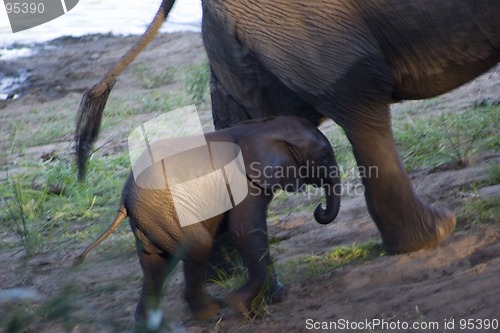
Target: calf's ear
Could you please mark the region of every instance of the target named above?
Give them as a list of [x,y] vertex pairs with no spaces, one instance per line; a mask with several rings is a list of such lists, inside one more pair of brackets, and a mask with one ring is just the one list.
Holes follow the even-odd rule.
[[299,177],[299,166],[301,165],[298,158],[299,154],[297,147],[290,145],[287,141],[279,139],[270,139],[262,138],[248,137],[241,139],[238,143],[242,151],[247,176],[258,186],[264,189],[272,191],[279,189],[291,191],[295,191],[302,186],[304,182]]

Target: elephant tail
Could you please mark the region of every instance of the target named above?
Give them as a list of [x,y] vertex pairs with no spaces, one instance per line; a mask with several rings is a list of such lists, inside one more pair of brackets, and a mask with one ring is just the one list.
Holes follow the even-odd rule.
[[122,202],[118,210],[118,213],[114,220],[107,230],[105,231],[91,244],[78,256],[74,260],[74,264],[79,265],[83,261],[90,251],[104,240],[110,236],[118,227],[124,219],[125,220],[128,216],[127,211],[125,207]]
[[159,9],[153,20],[145,32],[130,50],[118,60],[114,67],[106,73],[104,77],[94,86],[84,92],[79,108],[75,136],[78,173],[78,179],[83,180],[85,176],[87,162],[90,155],[94,143],[98,136],[103,112],[109,95],[115,83],[116,79],[124,70],[149,43],[155,36],[174,4],[175,0],[163,0]]

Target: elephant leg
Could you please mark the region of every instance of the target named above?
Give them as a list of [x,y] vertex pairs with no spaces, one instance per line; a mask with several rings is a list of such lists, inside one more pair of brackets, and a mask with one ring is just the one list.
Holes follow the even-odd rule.
[[265,230],[257,229],[239,242],[237,247],[242,259],[243,263],[248,270],[248,279],[246,283],[235,291],[232,291],[228,296],[228,302],[241,313],[245,315],[251,312],[251,303],[258,294],[265,291],[266,287],[269,290],[274,276],[269,262],[271,262],[267,245],[267,235]]
[[455,217],[449,211],[437,209],[424,203],[415,192],[410,179],[406,172],[398,154],[391,128],[390,114],[387,106],[383,105],[377,110],[361,113],[365,115],[369,114],[378,116],[365,122],[360,121],[361,117],[355,118],[358,123],[343,124],[344,129],[353,147],[353,151],[356,159],[365,189],[365,196],[369,212],[381,233],[384,244],[390,253],[403,253],[436,246],[440,242],[455,228]]
[[213,122],[216,129],[226,128],[239,122],[250,119],[251,117],[242,106],[238,103],[234,97],[230,95],[224,87],[211,68],[210,77],[210,91],[211,97]]
[[137,306],[135,315],[137,327],[139,328],[145,325],[151,326],[151,322],[158,321],[154,319],[154,312],[158,312],[160,314],[158,324],[161,324],[161,314],[159,307],[161,292],[164,281],[168,274],[169,261],[172,257],[163,253],[153,253],[144,251],[140,251],[138,254],[140,263],[143,273],[143,283],[140,298]]
[[[225,233],[218,238],[214,245],[213,251],[212,251],[209,262],[208,279],[217,279],[221,271],[226,276],[231,276],[236,269],[234,261],[238,255],[236,246],[230,237],[230,233]],[[278,279],[277,273],[273,270],[273,280],[267,293],[266,297],[269,301],[274,303],[281,302],[286,294],[286,287]]]
[[236,249],[230,238],[230,234],[226,232],[218,235],[213,245],[212,251],[209,258],[208,263],[207,280],[215,280],[221,275],[230,276],[234,273],[235,269],[234,258]]
[[288,288],[282,283],[278,280],[278,277],[276,272],[273,268],[272,275],[272,280],[270,284],[270,287],[267,293],[266,297],[270,304],[271,303],[278,303],[283,301],[288,291]]
[[251,304],[254,299],[259,293],[273,291],[278,294],[283,293],[284,287],[277,281],[272,267],[268,241],[266,218],[267,206],[270,200],[270,196],[262,195],[258,195],[250,192],[245,200],[230,212],[229,230],[233,238],[233,242],[241,257],[244,265],[248,270],[248,279],[246,283],[238,289],[231,292],[228,296],[228,302],[240,312],[245,315],[252,311]]
[[185,236],[187,236],[185,245],[187,250],[183,260],[183,266],[185,281],[185,287],[184,296],[186,300],[194,318],[200,320],[204,320],[217,315],[221,309],[221,305],[207,294],[204,287],[207,280],[207,275],[208,261],[213,247],[214,239],[214,235],[209,230],[212,225],[221,222],[218,217],[212,220],[208,220],[202,223],[199,223],[184,227]]
[[208,319],[218,314],[221,309],[221,305],[205,293],[204,284],[206,281],[207,267],[208,265],[206,260],[185,259],[183,263],[184,265],[184,272],[186,285],[184,296],[195,319],[202,320]]

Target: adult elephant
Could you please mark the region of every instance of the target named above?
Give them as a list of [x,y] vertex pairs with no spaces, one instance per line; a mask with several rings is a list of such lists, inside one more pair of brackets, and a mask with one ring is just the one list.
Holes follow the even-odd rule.
[[[318,125],[323,117],[330,117],[343,128],[352,146],[359,168],[365,169],[377,167],[378,173],[362,177],[368,209],[380,232],[387,250],[393,253],[402,253],[435,246],[453,230],[456,218],[450,212],[427,205],[416,194],[397,152],[391,127],[389,104],[399,100],[430,98],[455,88],[493,67],[500,59],[500,0],[429,0],[411,1],[389,0],[316,0],[307,1],[289,0],[204,0],[203,5],[203,38],[210,63],[212,106],[215,125],[218,129],[230,126],[241,120],[281,114],[301,116]],[[135,48],[93,89],[86,93],[81,105],[77,134],[79,163],[82,176],[87,155],[96,136],[105,99],[119,70],[139,51]],[[143,46],[168,12],[174,1],[163,1],[155,20],[139,44]]]

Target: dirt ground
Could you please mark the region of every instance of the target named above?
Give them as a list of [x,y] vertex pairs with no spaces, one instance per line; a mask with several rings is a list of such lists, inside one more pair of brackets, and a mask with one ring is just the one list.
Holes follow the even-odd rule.
[[[466,218],[459,216],[457,231],[436,249],[395,256],[385,255],[360,264],[348,265],[306,280],[297,279],[301,272],[293,272],[287,296],[283,302],[268,306],[269,316],[248,322],[231,309],[225,309],[217,319],[205,322],[193,321],[182,297],[183,277],[180,270],[172,277],[163,302],[164,312],[178,332],[290,332],[321,331],[327,327],[332,332],[459,332],[462,324],[474,325],[470,332],[495,332],[479,327],[479,323],[500,319],[500,225],[474,225]],[[105,332],[130,331],[133,327],[133,315],[140,288],[141,276],[132,238],[128,237],[129,251],[113,252],[114,237],[108,241],[107,253],[99,252],[89,257],[83,265],[76,269],[71,268],[76,248],[47,252],[25,261],[20,251],[0,251],[0,291],[17,287],[25,287],[37,292],[36,305],[64,291],[64,285],[71,284],[75,304],[73,321],[62,324],[50,319],[36,324],[26,332]],[[29,106],[64,98],[77,107],[82,91],[96,82],[113,61],[131,45],[135,38],[97,35],[79,38],[64,38],[38,46],[37,55],[0,63],[0,70],[27,71],[30,78],[20,98],[0,104],[0,113],[11,114],[30,111]],[[378,232],[368,213],[362,196],[343,197],[341,210],[335,223],[323,226],[314,222],[311,212],[306,210],[283,214],[269,221],[270,236],[280,241],[272,246],[272,256],[278,266],[297,256],[310,253],[321,254],[338,245],[362,244],[370,240],[381,241]],[[446,168],[432,172],[421,170],[411,175],[417,191],[426,201],[457,211],[474,193],[466,191],[467,185],[483,180],[487,169],[500,161],[500,151],[491,151],[475,156],[470,166],[463,168]],[[167,64],[176,65],[202,62],[205,57],[200,35],[195,33],[161,34],[136,61],[160,70]],[[477,103],[500,102],[500,66],[468,84],[442,97],[438,102],[427,107],[422,115],[465,108]],[[120,78],[113,91],[115,95],[125,95],[135,87],[127,73]],[[492,196],[500,196],[498,185],[477,192]],[[420,101],[397,104],[392,112],[424,103]],[[287,201],[286,205],[299,206],[307,200],[299,196]],[[123,134],[131,128],[124,118]],[[123,142],[119,142],[116,149],[124,149]],[[42,149],[33,149],[37,155]],[[217,293],[217,286],[210,286]]]

